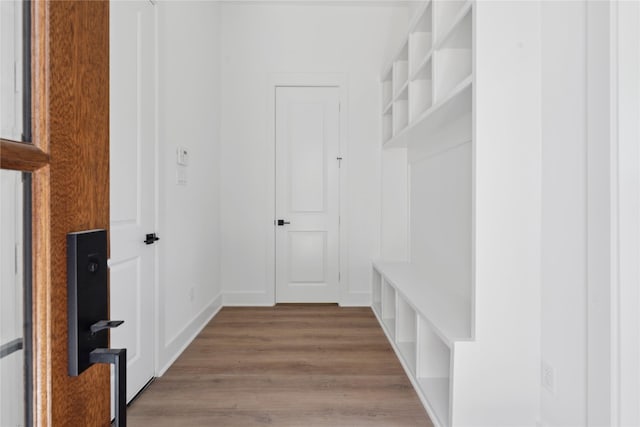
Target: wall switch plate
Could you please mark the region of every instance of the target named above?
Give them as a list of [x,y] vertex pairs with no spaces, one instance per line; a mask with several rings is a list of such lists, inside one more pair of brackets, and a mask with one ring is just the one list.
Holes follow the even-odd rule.
[[180,146],[178,147],[177,148],[177,163],[178,165],[187,166],[189,162],[189,153],[187,149],[184,147]]
[[176,184],[179,185],[187,185],[188,180],[187,179],[187,168],[184,166],[177,166],[176,173]]
[[541,367],[541,382],[542,386],[550,392],[555,394],[555,371],[552,366],[545,362],[542,362]]

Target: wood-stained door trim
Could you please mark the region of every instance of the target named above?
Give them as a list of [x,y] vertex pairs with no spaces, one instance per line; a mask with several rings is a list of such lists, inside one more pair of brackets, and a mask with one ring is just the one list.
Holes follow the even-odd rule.
[[34,418],[36,426],[110,426],[109,366],[93,366],[79,377],[69,377],[67,367],[66,233],[109,226],[109,1],[34,1],[32,8],[32,90],[33,144],[42,159],[46,156],[48,163],[37,168],[33,174],[33,305],[34,333]]
[[3,156],[0,156],[0,168],[32,172],[44,166],[48,165],[49,161],[49,156],[39,148],[31,144],[12,141],[4,139],[0,139],[0,152]]

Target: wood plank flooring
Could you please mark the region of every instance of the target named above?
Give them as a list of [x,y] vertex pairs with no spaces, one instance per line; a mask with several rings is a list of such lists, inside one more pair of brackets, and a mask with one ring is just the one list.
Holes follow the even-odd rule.
[[335,305],[278,305],[264,308],[223,308],[163,377],[157,379],[128,409],[129,426],[360,426],[433,426],[370,308],[341,308]]

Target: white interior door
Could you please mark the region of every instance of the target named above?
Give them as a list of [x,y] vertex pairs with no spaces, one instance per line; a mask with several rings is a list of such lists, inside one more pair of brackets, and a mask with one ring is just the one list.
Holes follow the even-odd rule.
[[340,106],[339,89],[332,87],[278,87],[276,94],[276,224],[276,302],[339,302],[339,189],[340,141],[339,126]]
[[124,324],[111,332],[111,348],[127,348],[127,401],[131,400],[154,375],[154,332],[153,309],[155,244],[148,245],[143,242],[146,235],[155,231],[154,171],[155,141],[155,100],[154,39],[155,29],[154,6],[148,0],[136,1],[110,1],[110,207],[111,222],[110,245],[110,315],[112,320],[124,320]]

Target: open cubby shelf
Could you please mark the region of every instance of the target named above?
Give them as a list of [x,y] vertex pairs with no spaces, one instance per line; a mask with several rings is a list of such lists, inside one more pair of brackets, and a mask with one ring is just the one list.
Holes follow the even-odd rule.
[[[468,76],[459,83],[456,87],[452,89],[448,96],[429,108],[412,121],[412,123],[398,132],[394,132],[392,137],[383,141],[384,148],[405,147],[415,142],[422,144],[427,144],[439,130],[448,124],[453,123],[465,115],[471,112],[472,84],[472,77]],[[412,136],[419,134],[421,138],[412,138]]]
[[[451,365],[451,348],[460,335],[469,332],[453,332],[459,325],[448,326],[449,319],[434,318],[433,314],[448,317],[447,311],[452,310],[451,317],[463,307],[456,307],[455,299],[445,292],[429,290],[427,295],[418,295],[415,290],[399,284],[412,283],[416,285],[420,274],[407,263],[375,263],[373,267],[373,281],[372,286],[373,310],[407,374],[411,380],[432,418],[441,426],[449,426],[450,377]],[[440,306],[438,314],[431,310],[436,306]],[[423,301],[431,301],[430,305],[423,305]],[[417,306],[416,301],[422,302]],[[451,334],[446,335],[443,330]]]
[[434,413],[438,423],[442,426],[449,426],[449,406],[450,382],[449,378],[418,378],[419,388],[424,395],[430,406],[433,413]]
[[411,263],[397,262],[386,263],[382,262],[376,262],[373,267],[384,279],[388,286],[394,288],[404,301],[424,319],[428,322],[441,339],[449,345],[456,341],[465,341],[471,339],[470,303],[468,299],[448,291],[446,287],[431,283],[424,280],[422,275],[417,267]]
[[[430,135],[444,124],[454,122],[463,115],[471,111],[473,74],[472,69],[472,1],[460,1],[453,0],[436,2],[426,1],[410,25],[406,39],[394,56],[383,74],[382,83],[382,108],[383,122],[390,120],[385,116],[391,116],[391,130],[383,126],[382,143],[385,148],[405,147],[413,141],[428,142]],[[421,138],[412,138],[417,133],[421,134]]]

